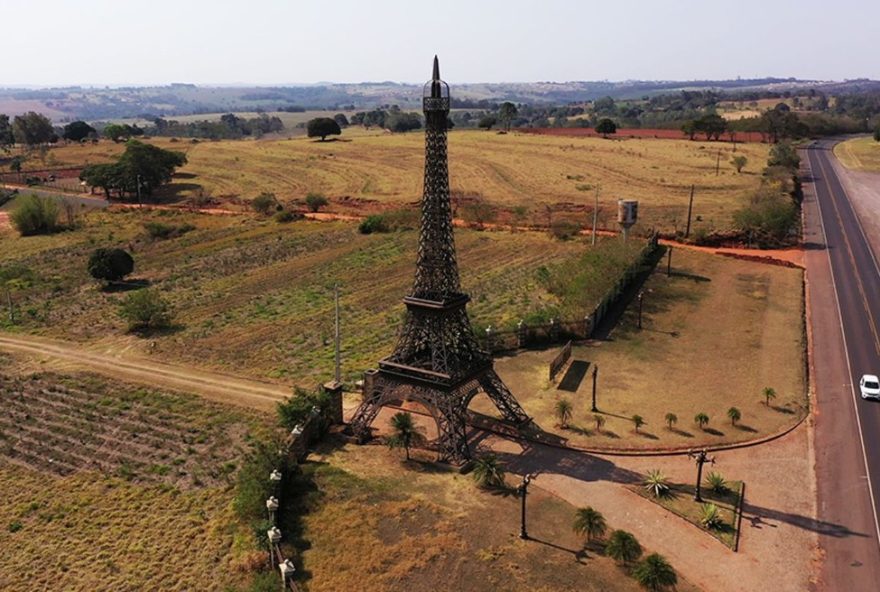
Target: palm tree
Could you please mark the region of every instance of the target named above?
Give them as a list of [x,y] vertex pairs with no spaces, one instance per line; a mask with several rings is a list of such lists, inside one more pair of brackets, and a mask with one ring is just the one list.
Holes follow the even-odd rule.
[[658,592],[668,587],[674,587],[677,583],[677,575],[671,566],[665,558],[654,552],[637,565],[633,573],[636,580],[644,587],[654,592]]
[[594,420],[596,425],[596,430],[597,432],[601,432],[601,428],[605,423],[605,419],[602,415],[596,414],[594,414],[593,417]]
[[418,427],[414,424],[412,415],[410,413],[401,411],[392,416],[390,423],[393,431],[392,435],[387,438],[386,442],[391,449],[404,447],[406,460],[410,460],[410,448],[425,439]]
[[556,402],[555,411],[556,416],[562,429],[566,429],[573,413],[573,405],[567,398],[561,398]]
[[490,453],[480,457],[474,462],[473,477],[479,486],[483,488],[499,488],[504,486],[505,482],[505,471],[501,462],[496,455]]
[[598,511],[589,506],[576,510],[575,519],[573,526],[573,530],[577,533],[585,536],[587,545],[593,538],[599,538],[603,536],[607,529],[607,524],[602,514]]
[[642,555],[642,549],[635,536],[628,532],[621,530],[616,530],[611,533],[605,547],[606,554],[620,563],[630,563],[637,560]]
[[763,391],[763,395],[765,399],[765,405],[769,407],[770,401],[775,399],[777,395],[775,390],[771,387],[765,387]]
[[676,414],[670,412],[666,414],[665,419],[668,429],[670,429],[671,431],[673,425],[676,424],[678,419]]
[[741,413],[739,409],[735,407],[731,407],[727,412],[727,416],[731,419],[731,424],[735,426],[737,421],[741,420]]
[[636,433],[638,433],[640,428],[645,422],[642,416],[641,416],[637,414],[633,415],[631,419],[633,422],[635,429]]
[[724,524],[717,506],[712,503],[707,503],[701,505],[701,514],[700,521],[703,526],[709,530],[720,529]]
[[648,471],[644,480],[644,485],[645,489],[652,493],[657,498],[664,497],[670,493],[670,488],[667,479],[659,469],[658,469]]
[[694,418],[695,423],[699,424],[700,429],[704,429],[705,425],[709,424],[709,416],[703,412],[699,412]]

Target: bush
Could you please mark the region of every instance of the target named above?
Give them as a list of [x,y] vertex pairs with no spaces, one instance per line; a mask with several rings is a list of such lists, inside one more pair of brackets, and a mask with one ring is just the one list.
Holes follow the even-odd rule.
[[253,441],[250,448],[245,454],[236,478],[235,496],[233,500],[233,508],[237,516],[253,527],[261,525],[266,515],[265,501],[273,493],[273,486],[269,479],[269,475],[275,470],[279,470],[286,476],[287,468],[285,464],[286,455],[279,455],[278,450],[284,447],[283,439],[277,437]]
[[644,480],[644,488],[656,498],[666,497],[671,491],[667,479],[659,469],[657,469],[648,471]]
[[286,223],[291,222],[302,217],[301,215],[297,215],[289,210],[281,210],[276,213],[274,217],[275,221],[279,223]]
[[311,212],[316,212],[329,204],[329,202],[326,197],[319,193],[311,192],[305,198],[306,205]]
[[734,223],[739,230],[750,235],[752,239],[762,246],[776,246],[786,241],[796,230],[799,220],[798,209],[796,205],[789,197],[771,190],[763,190],[755,193],[752,197],[748,205],[734,213]]
[[384,215],[377,214],[375,215],[371,215],[364,219],[359,225],[358,229],[361,234],[383,233],[389,231]]
[[505,471],[502,463],[495,454],[489,453],[479,458],[474,462],[473,477],[478,486],[485,489],[495,489],[505,487]]
[[10,217],[11,222],[22,236],[28,236],[54,233],[61,229],[58,219],[60,209],[57,200],[50,198],[44,198],[33,194],[20,198],[18,206],[12,213]]
[[195,229],[194,225],[187,223],[180,225],[174,225],[156,221],[149,221],[143,225],[149,236],[154,239],[158,239],[162,240],[179,236]]
[[560,219],[553,221],[550,228],[550,231],[553,237],[560,240],[568,240],[578,235],[580,228],[576,223],[568,220]]
[[714,504],[708,503],[701,506],[701,514],[700,521],[703,526],[709,530],[720,529],[725,525],[720,515],[718,507]]
[[130,254],[123,249],[115,248],[109,249],[101,248],[94,251],[90,257],[88,263],[88,272],[94,279],[110,282],[116,282],[133,272],[134,266],[134,261]]
[[121,305],[119,315],[128,322],[128,331],[133,332],[143,332],[166,329],[171,326],[172,318],[169,305],[156,289],[145,289],[128,294]]
[[781,166],[791,170],[797,170],[800,163],[800,159],[795,148],[788,142],[779,142],[773,146],[770,150],[768,161],[768,167]]
[[263,215],[268,215],[272,211],[278,209],[280,206],[274,194],[267,192],[263,192],[251,201],[251,207],[257,212]]
[[323,432],[330,424],[332,420],[330,416],[330,397],[324,391],[307,391],[296,387],[293,396],[277,404],[276,411],[280,425],[289,431],[298,425],[304,425],[313,409],[317,407],[322,419],[318,431]]
[[621,530],[616,530],[611,533],[606,544],[605,550],[607,555],[613,559],[621,563],[630,563],[637,560],[642,554],[642,549],[635,536],[628,532]]
[[723,494],[728,492],[729,488],[726,481],[720,473],[712,471],[706,476],[705,481],[712,491],[717,494]]

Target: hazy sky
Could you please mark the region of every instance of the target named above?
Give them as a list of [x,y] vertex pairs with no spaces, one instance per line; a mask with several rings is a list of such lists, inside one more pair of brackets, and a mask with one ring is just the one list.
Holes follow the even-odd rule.
[[380,81],[421,82],[429,77],[433,53],[439,53],[443,76],[450,82],[545,81],[651,79],[695,79],[775,76],[819,79],[880,78],[880,0],[701,0],[508,1],[460,0],[437,1],[341,0],[0,0],[4,58],[0,73],[0,86],[89,84],[246,83],[253,84]]

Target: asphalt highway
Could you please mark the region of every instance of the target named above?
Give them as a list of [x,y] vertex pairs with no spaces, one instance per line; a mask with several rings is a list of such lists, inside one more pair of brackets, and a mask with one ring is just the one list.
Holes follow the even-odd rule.
[[[805,209],[805,232],[809,235],[811,223],[822,242],[806,247],[824,251],[830,268],[830,289],[822,300],[822,285],[817,285],[811,308],[814,313],[814,341],[823,346],[814,359],[817,370],[840,381],[817,385],[818,408],[816,440],[819,520],[833,518],[818,530],[829,539],[820,543],[826,551],[825,590],[878,590],[880,585],[875,578],[880,566],[880,529],[876,512],[880,504],[880,401],[861,400],[857,383],[863,374],[880,374],[880,266],[847,194],[831,162],[833,141],[820,141],[805,150],[811,184],[821,216],[812,222]],[[826,367],[836,363],[827,350],[837,340],[842,336],[843,356],[838,357],[840,370],[837,374]],[[824,316],[839,324],[839,328],[815,322],[815,317],[823,317],[823,311],[814,312],[817,306],[837,308],[833,313],[824,308]],[[821,274],[817,274],[815,284],[821,283]]]

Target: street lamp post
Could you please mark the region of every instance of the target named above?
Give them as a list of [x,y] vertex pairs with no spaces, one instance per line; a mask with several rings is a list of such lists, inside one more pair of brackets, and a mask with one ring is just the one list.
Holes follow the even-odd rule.
[[596,402],[597,390],[597,379],[598,367],[594,362],[592,373],[592,412],[597,412],[598,410]]
[[524,540],[528,540],[529,538],[526,527],[526,501],[528,490],[528,486],[532,478],[530,474],[523,477],[521,485],[517,488],[521,498],[521,527],[519,537]]
[[688,457],[694,459],[697,465],[697,476],[694,501],[703,502],[701,495],[701,486],[703,465],[707,462],[714,465],[715,463],[715,457],[709,457],[706,450],[704,449],[696,453],[689,451],[688,453]]

